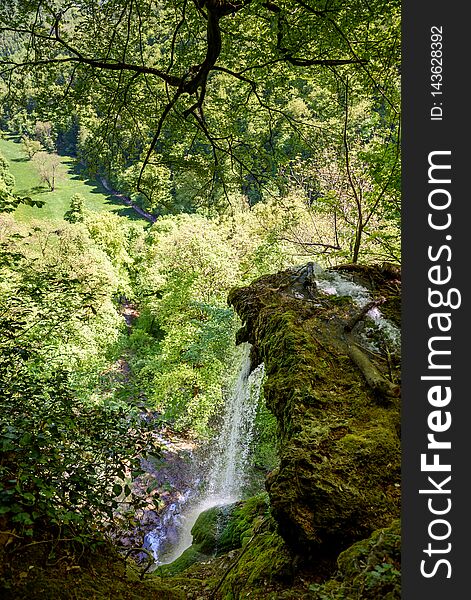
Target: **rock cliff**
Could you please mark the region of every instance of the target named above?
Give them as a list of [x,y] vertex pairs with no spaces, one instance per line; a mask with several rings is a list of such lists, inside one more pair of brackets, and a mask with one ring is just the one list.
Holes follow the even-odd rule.
[[[399,360],[397,341],[392,339],[390,331],[400,324],[400,274],[397,268],[387,265],[371,267],[348,266],[317,276],[312,265],[260,278],[249,286],[231,291],[229,301],[244,323],[238,334],[238,342],[249,341],[253,346],[253,363],[265,362],[266,380],[264,390],[267,406],[277,418],[280,447],[280,464],[268,477],[266,483],[272,512],[282,537],[294,552],[304,556],[336,555],[351,544],[370,535],[376,529],[387,526],[398,516],[400,507]],[[360,303],[349,295],[333,294],[340,281],[355,290],[360,283],[366,291]],[[379,311],[390,319],[386,324],[380,317]]]

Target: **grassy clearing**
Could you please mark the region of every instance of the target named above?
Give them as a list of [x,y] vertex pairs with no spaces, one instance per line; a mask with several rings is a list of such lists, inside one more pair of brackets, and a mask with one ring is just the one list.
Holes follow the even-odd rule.
[[46,185],[41,183],[39,177],[33,164],[22,151],[22,147],[17,137],[8,135],[0,139],[0,152],[9,162],[11,171],[15,178],[16,184],[15,192],[22,196],[26,196],[45,201],[44,207],[40,208],[20,205],[14,214],[18,221],[28,222],[34,219],[63,219],[64,214],[69,208],[71,196],[76,193],[80,193],[85,199],[85,207],[94,211],[110,211],[134,220],[141,218],[135,211],[124,205],[116,198],[110,195],[99,181],[87,179],[71,157],[60,157],[63,167],[64,177],[57,182],[56,188],[53,192],[49,191]]

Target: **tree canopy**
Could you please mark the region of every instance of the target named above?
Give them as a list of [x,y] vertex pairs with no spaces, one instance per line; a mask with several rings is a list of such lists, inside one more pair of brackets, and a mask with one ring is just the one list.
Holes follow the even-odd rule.
[[[351,95],[373,102],[387,128],[398,124],[399,2],[284,0],[277,2],[254,0],[167,0],[158,3],[153,0],[82,0],[73,3],[8,0],[0,10],[0,30],[9,42],[0,61],[5,90],[11,99],[26,94],[16,85],[19,78],[36,88],[35,109],[48,115],[71,107],[91,129],[100,132],[88,143],[128,165],[130,157],[142,160],[136,188],[146,195],[144,173],[148,164],[181,164],[205,171],[201,186],[224,184],[225,195],[232,177],[245,178],[246,185],[267,185],[269,178],[286,160],[286,154],[315,152],[319,130],[332,131],[333,104],[345,108],[345,83],[350,80]],[[312,91],[307,110],[291,102],[310,87]],[[315,91],[319,83],[334,96],[328,99]]]

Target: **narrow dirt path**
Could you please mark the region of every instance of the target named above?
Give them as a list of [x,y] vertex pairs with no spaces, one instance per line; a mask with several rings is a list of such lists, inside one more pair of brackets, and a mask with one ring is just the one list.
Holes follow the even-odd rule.
[[127,196],[113,189],[109,184],[104,177],[100,177],[99,179],[102,184],[107,191],[113,196],[119,199],[125,204],[130,207],[141,216],[147,220],[153,223],[157,220],[157,217],[149,213],[140,207],[136,204]]

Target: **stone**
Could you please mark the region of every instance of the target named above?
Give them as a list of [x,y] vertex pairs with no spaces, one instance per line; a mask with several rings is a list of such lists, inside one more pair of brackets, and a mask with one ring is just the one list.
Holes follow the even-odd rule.
[[[320,553],[336,555],[356,541],[370,535],[373,530],[386,526],[399,514],[400,500],[399,485],[400,481],[399,398],[381,396],[371,385],[347,349],[350,343],[358,344],[360,353],[362,341],[355,332],[350,340],[346,336],[346,327],[360,310],[349,296],[326,296],[318,286],[310,285],[312,299],[298,299],[292,290],[293,272],[287,271],[258,279],[249,286],[230,291],[229,301],[243,321],[243,336],[254,344],[253,352],[265,365],[264,395],[269,409],[276,417],[280,442],[280,464],[269,475],[266,482],[272,512],[282,536],[294,552],[309,556]],[[370,284],[371,297],[381,294],[383,309],[398,318],[397,312],[400,284],[398,271],[371,267],[352,269],[356,278]],[[399,379],[399,360],[391,365],[386,351],[375,356],[365,355],[378,374],[396,386]]]

